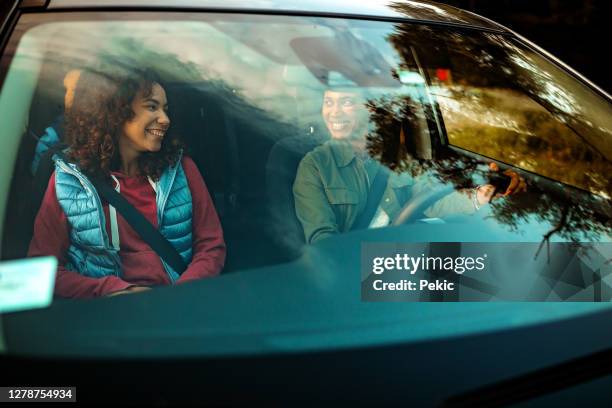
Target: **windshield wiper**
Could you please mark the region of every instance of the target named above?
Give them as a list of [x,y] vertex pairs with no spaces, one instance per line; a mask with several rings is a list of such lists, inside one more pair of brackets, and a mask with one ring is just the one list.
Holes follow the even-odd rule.
[[612,373],[612,348],[604,351],[595,353],[566,362],[530,372],[504,381],[499,382],[471,391],[450,397],[441,404],[442,407],[495,407],[504,406],[548,394],[599,378]]

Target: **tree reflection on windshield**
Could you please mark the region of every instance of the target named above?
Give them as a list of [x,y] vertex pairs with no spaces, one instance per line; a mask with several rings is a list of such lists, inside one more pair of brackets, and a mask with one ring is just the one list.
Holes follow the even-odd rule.
[[[610,219],[612,212],[608,198],[612,192],[611,166],[603,151],[576,132],[572,125],[587,123],[593,128],[570,91],[575,85],[567,83],[565,89],[553,83],[554,78],[535,65],[533,57],[501,35],[485,34],[486,41],[476,36],[422,26],[398,24],[389,39],[401,58],[401,68],[415,71],[422,67],[429,74],[432,85],[429,90],[442,105],[444,97],[456,104],[454,114],[464,115],[476,106],[480,108],[470,119],[452,118],[450,109],[441,108],[450,142],[484,156],[492,157],[542,175],[584,188],[603,196],[599,198],[573,189],[563,188],[543,178],[531,178],[528,193],[497,200],[491,205],[491,214],[496,221],[515,230],[534,221],[549,224],[552,229],[541,238],[546,240],[556,235],[569,240],[599,239],[610,232]],[[409,143],[401,146],[393,124],[414,123],[414,101],[409,97],[396,95],[369,101],[370,118],[376,127],[369,137],[369,152],[395,171],[416,174],[427,172],[444,182],[453,184],[456,189],[469,188],[487,177],[486,162],[456,152],[438,151],[434,160],[422,160],[411,153]],[[453,81],[443,81],[436,77],[435,68],[451,68]],[[433,109],[426,109],[431,129],[436,118]],[[415,50],[423,67],[415,66]],[[590,138],[602,138],[602,133],[591,132]],[[504,102],[513,109],[504,109]]]

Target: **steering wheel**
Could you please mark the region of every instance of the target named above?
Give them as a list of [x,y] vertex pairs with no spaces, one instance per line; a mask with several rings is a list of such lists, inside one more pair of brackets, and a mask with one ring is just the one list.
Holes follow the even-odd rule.
[[411,223],[421,218],[425,218],[423,213],[433,204],[456,189],[451,185],[445,185],[424,192],[411,199],[404,205],[391,224],[395,226]]

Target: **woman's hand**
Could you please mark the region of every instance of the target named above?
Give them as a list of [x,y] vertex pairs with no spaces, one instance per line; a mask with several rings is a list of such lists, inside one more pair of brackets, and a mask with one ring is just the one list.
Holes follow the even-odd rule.
[[136,286],[131,286],[126,289],[114,292],[111,293],[106,296],[108,297],[112,297],[112,296],[128,294],[146,291],[151,290],[151,288],[146,286],[140,286],[134,285]]
[[493,199],[493,195],[495,190],[494,186],[490,184],[485,184],[487,185],[482,185],[477,188],[476,193],[476,198],[478,202],[478,205],[481,206],[488,203]]
[[[507,196],[518,193],[527,191],[527,185],[524,179],[519,174],[512,170],[508,169],[501,173],[506,177],[510,178],[510,182],[505,192],[497,194],[490,199],[495,199],[503,196]],[[495,172],[499,172],[499,167],[496,163],[492,162],[489,165],[489,169]]]
[[[508,169],[501,174],[511,179],[506,191],[495,193],[496,187],[491,184],[480,185],[476,190],[476,198],[478,205],[478,207],[488,203],[495,199],[514,194],[527,191],[527,186],[525,181],[519,174],[512,170]],[[489,164],[489,169],[494,172],[499,172],[499,166],[493,162]]]

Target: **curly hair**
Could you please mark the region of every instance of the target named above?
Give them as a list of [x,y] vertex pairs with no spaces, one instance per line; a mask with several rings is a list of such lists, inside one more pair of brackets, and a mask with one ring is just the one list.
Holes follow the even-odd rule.
[[[120,167],[119,139],[124,124],[135,117],[131,104],[140,91],[144,97],[151,95],[154,84],[163,85],[157,74],[151,70],[121,69],[115,68],[112,72],[108,70],[102,71],[84,70],[76,86],[73,105],[65,113],[65,132],[70,145],[68,157],[76,162],[82,171],[91,176],[106,178],[110,176],[110,172]],[[138,157],[139,174],[158,180],[165,169],[176,164],[183,145],[179,138],[169,129],[162,142],[161,149],[157,152],[145,152]]]

